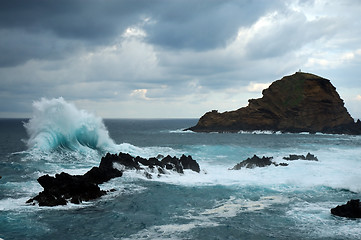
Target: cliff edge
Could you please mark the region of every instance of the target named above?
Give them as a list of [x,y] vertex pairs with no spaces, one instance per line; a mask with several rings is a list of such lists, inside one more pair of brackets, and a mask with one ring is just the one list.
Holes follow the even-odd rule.
[[355,123],[345,107],[343,101],[330,81],[324,78],[308,73],[298,72],[274,82],[266,89],[262,91],[263,97],[258,99],[250,99],[248,106],[237,110],[220,113],[216,110],[204,114],[199,120],[196,126],[186,129],[198,132],[231,132],[261,130],[265,130],[287,132],[309,132],[313,133],[317,132],[337,134],[361,134],[361,123],[359,120]]

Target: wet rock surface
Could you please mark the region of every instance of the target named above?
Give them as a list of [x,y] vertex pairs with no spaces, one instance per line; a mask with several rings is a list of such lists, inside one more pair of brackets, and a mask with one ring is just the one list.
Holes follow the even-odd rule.
[[44,175],[37,179],[38,183],[45,189],[36,196],[27,201],[28,204],[33,204],[37,203],[41,206],[50,206],[65,205],[69,202],[76,204],[86,201],[94,200],[106,194],[106,191],[101,190],[98,185],[99,184],[109,181],[110,179],[122,176],[124,171],[133,169],[138,170],[144,170],[144,176],[149,179],[152,178],[152,174],[148,172],[153,172],[157,168],[158,176],[165,174],[170,170],[180,173],[184,173],[184,169],[189,169],[196,172],[200,172],[199,164],[189,156],[182,155],[180,158],[167,156],[160,160],[153,158],[146,159],[138,156],[134,157],[126,153],[113,154],[107,153],[101,160],[99,167],[94,167],[83,175],[72,175],[63,172],[54,176]]
[[306,156],[302,155],[300,155],[290,154],[289,157],[283,157],[283,159],[288,161],[301,160],[318,161],[318,158],[312,154],[310,153],[309,152]]
[[353,218],[361,218],[361,208],[360,199],[353,199],[349,201],[344,205],[339,205],[336,207],[331,209],[331,213],[334,215],[342,217]]
[[[272,161],[273,157],[266,157],[264,156],[261,158],[256,155],[255,154],[252,158],[248,158],[245,160],[237,164],[232,168],[229,170],[239,170],[243,168],[248,168],[263,167],[272,166],[270,165],[285,167],[283,166],[288,166],[288,163],[283,163],[285,162],[279,163],[275,163],[277,162]],[[317,157],[310,153],[309,152],[306,156],[302,155],[296,155],[292,154],[287,157],[283,157],[284,160],[290,161],[301,160],[314,161],[318,161]]]

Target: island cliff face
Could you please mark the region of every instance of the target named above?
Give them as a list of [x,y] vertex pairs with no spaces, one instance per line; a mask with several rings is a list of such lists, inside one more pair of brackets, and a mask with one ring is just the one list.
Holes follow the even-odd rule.
[[186,129],[198,132],[234,132],[241,131],[266,130],[286,132],[312,132],[351,134],[361,134],[361,124],[359,119],[356,124],[345,107],[343,102],[336,90],[329,80],[323,78],[309,73],[298,72],[292,75],[283,77],[282,79],[274,82],[266,89],[262,91],[263,98],[249,100],[249,105],[238,110],[221,113],[215,110],[208,112],[202,116],[196,126]]

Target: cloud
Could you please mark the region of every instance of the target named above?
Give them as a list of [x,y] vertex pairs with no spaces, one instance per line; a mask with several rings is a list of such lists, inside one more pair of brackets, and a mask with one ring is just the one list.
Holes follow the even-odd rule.
[[145,100],[149,100],[151,99],[146,96],[148,90],[146,89],[135,89],[137,90],[133,90],[130,95],[132,97],[139,98]]
[[271,83],[259,83],[249,82],[251,83],[247,86],[247,90],[250,92],[260,92],[265,89],[269,87]]
[[[327,1],[281,1],[217,1],[164,0],[117,1],[113,0],[107,1],[89,0],[86,4],[80,0],[68,0],[60,2],[31,0],[25,1],[0,1],[0,54],[0,116],[8,116],[12,111],[14,115],[28,112],[32,101],[45,97],[49,98],[62,96],[104,116],[149,116],[162,111],[157,108],[166,109],[168,116],[182,112],[183,117],[198,116],[214,108],[225,111],[247,105],[247,99],[259,97],[260,91],[268,86],[269,82],[279,79],[300,69],[328,78],[346,97],[348,105],[358,102],[353,98],[358,94],[349,91],[360,88],[361,62],[361,23],[358,10],[361,5],[356,1],[340,1],[331,4]],[[126,110],[118,112],[110,109],[118,105]]]
[[355,100],[360,101],[361,101],[361,95],[357,95],[355,99]]
[[153,17],[156,24],[147,25],[145,29],[149,34],[149,42],[156,45],[173,49],[178,49],[207,50],[215,48],[223,47],[230,41],[236,37],[237,29],[241,26],[247,26],[251,24],[266,12],[283,5],[280,1],[274,1],[272,2],[263,0],[259,1],[195,1],[197,2],[187,0],[185,1],[169,1],[167,4],[156,7],[160,14]]
[[160,1],[149,1],[145,0],[133,1],[104,1],[90,0],[86,2],[79,0],[66,0],[61,2],[53,1],[14,1],[0,1],[0,30],[3,36],[0,42],[2,52],[9,53],[0,57],[0,66],[16,66],[32,59],[45,59],[49,60],[63,58],[81,49],[86,49],[93,51],[96,47],[109,45],[114,43],[114,39],[123,33],[127,35],[136,33],[146,35],[146,42],[161,48],[203,50],[225,46],[235,35],[239,26],[252,24],[256,19],[271,8],[275,8],[281,4],[276,1],[270,2],[265,0],[256,2],[242,1],[192,1],[188,0]]
[[337,20],[325,17],[314,20],[308,20],[304,13],[289,10],[284,11],[276,11],[268,14],[262,17],[254,24],[248,28],[241,28],[238,34],[239,41],[243,42],[247,54],[250,58],[254,59],[273,58],[287,53],[293,51],[297,51],[304,46],[325,38],[329,37],[341,27]]

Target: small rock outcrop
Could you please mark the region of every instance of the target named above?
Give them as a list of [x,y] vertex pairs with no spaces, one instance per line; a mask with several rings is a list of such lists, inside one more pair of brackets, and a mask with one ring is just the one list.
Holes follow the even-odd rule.
[[309,152],[306,156],[302,155],[296,155],[292,154],[288,156],[290,157],[283,157],[283,159],[288,161],[299,160],[317,161],[318,161],[318,158],[312,154],[310,153]]
[[82,202],[96,199],[106,194],[106,191],[101,190],[98,185],[99,184],[106,182],[113,178],[120,177],[123,175],[123,171],[132,169],[137,170],[144,170],[144,175],[148,178],[152,178],[152,174],[147,171],[154,172],[155,167],[157,170],[158,176],[167,172],[167,170],[175,171],[182,174],[184,169],[190,169],[199,173],[200,169],[198,163],[189,156],[182,155],[180,158],[168,156],[163,158],[160,162],[157,158],[144,159],[138,156],[134,157],[126,153],[113,154],[107,153],[101,160],[99,167],[94,167],[83,175],[72,175],[63,172],[54,176],[45,175],[38,178],[38,183],[45,189],[36,196],[27,201],[28,204],[35,204],[36,202],[41,206],[50,206],[65,205],[69,202],[76,204],[78,204]]
[[87,201],[95,199],[100,197],[104,195],[105,191],[100,190],[99,186],[95,183],[90,181],[83,176],[75,176],[62,172],[61,174],[57,174],[53,177],[46,175],[39,177],[38,180],[39,184],[45,189],[41,192],[34,198],[28,200],[27,203],[33,203],[34,201],[38,202],[39,206],[49,206],[66,205],[69,200],[72,203],[78,204],[83,201]]
[[[232,168],[229,170],[239,170],[243,168],[252,168],[250,169],[257,167],[266,167],[272,165],[277,166],[275,167],[282,166],[288,166],[288,163],[278,163],[271,161],[274,157],[266,157],[264,156],[261,158],[256,155],[255,154],[252,158],[248,158],[245,160],[237,164]],[[306,156],[302,155],[294,155],[292,154],[288,156],[290,157],[283,157],[283,159],[288,161],[301,160],[314,161],[318,161],[317,157],[310,153],[309,152]]]
[[242,168],[247,168],[264,167],[269,166],[276,163],[270,161],[274,158],[272,157],[266,157],[264,156],[261,158],[255,155],[251,158],[248,158],[245,160],[235,165],[231,170],[238,170]]
[[197,125],[185,130],[191,130],[197,132],[231,132],[260,130],[290,132],[308,132],[313,133],[318,132],[334,134],[353,134],[357,135],[361,134],[361,121],[355,122],[346,109],[342,100],[334,87],[329,80],[323,78],[309,73],[298,72],[290,76],[286,76],[281,79],[274,82],[266,89],[262,91],[263,98],[249,100],[248,106],[237,110],[220,113],[216,110],[208,112],[201,117]]
[[339,205],[336,207],[331,209],[331,213],[334,215],[342,217],[353,218],[361,218],[361,207],[360,200],[358,199],[354,199],[349,201],[344,205]]
[[129,154],[125,153],[113,154],[108,153],[102,160],[100,166],[105,165],[109,167],[115,163],[121,165],[126,169],[130,169],[141,170],[145,167],[152,169],[156,167],[161,169],[162,172],[164,172],[164,169],[175,171],[179,173],[184,173],[184,169],[189,169],[196,172],[200,173],[200,168],[198,163],[189,156],[182,155],[180,158],[168,156],[164,157],[160,160],[154,157],[152,158],[146,159],[138,156],[134,157]]

